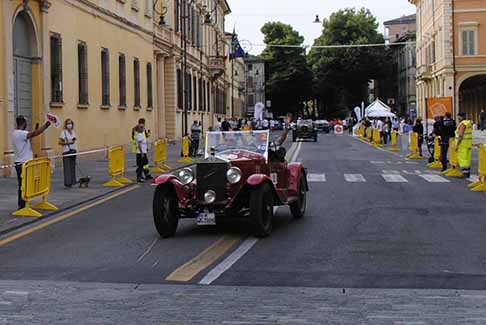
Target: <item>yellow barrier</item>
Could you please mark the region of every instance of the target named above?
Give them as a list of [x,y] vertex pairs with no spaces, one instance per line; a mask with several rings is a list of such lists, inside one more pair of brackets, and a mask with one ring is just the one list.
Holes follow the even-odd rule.
[[430,168],[435,169],[440,169],[442,168],[441,157],[441,148],[440,144],[439,139],[438,137],[435,137],[434,144],[434,161],[426,165]]
[[374,129],[373,132],[373,146],[376,147],[382,147],[381,140],[381,133],[378,129]]
[[451,167],[442,173],[446,176],[453,177],[462,177],[463,175],[461,171],[460,171],[458,167],[458,163],[455,139],[450,138],[449,153],[449,159]]
[[370,143],[373,142],[373,130],[370,126],[368,129],[367,127],[367,138]]
[[415,132],[412,132],[411,134],[410,147],[410,154],[407,155],[406,158],[413,159],[423,159],[422,155],[421,157],[420,154],[418,141],[419,137],[419,134]]
[[[47,202],[46,198],[50,191],[51,183],[51,162],[49,158],[37,158],[39,159],[30,160],[23,164],[22,169],[22,173],[21,192],[22,198],[26,203],[25,207],[12,213],[15,216],[36,217],[40,217],[43,215],[36,210],[57,211],[57,207]],[[41,197],[42,201],[38,204],[31,207],[30,202],[31,200]]]
[[123,146],[115,146],[110,148],[108,154],[108,165],[110,176],[113,178],[109,181],[102,185],[105,187],[120,187],[126,184],[130,184],[133,182],[124,177],[125,167],[125,155]]
[[182,138],[182,154],[183,158],[180,159],[176,162],[183,163],[191,163],[193,160],[189,157],[190,151],[190,141],[188,136]]
[[399,152],[399,149],[397,145],[398,133],[398,132],[394,130],[391,135],[391,149],[390,147],[389,151],[394,152]]
[[170,167],[166,165],[167,157],[167,141],[164,139],[160,139],[154,143],[154,165],[155,167],[150,171],[153,173],[162,173],[170,170],[171,168]]
[[470,186],[472,192],[486,192],[486,144],[480,144],[478,147],[478,170],[479,180],[476,182],[469,185],[469,188]]

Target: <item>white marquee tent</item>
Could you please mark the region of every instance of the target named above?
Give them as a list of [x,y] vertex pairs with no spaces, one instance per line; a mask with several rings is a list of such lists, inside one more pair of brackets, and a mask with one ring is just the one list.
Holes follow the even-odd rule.
[[373,118],[386,117],[396,117],[396,115],[395,114],[391,112],[391,108],[378,99],[377,100],[368,106],[365,110],[365,116]]

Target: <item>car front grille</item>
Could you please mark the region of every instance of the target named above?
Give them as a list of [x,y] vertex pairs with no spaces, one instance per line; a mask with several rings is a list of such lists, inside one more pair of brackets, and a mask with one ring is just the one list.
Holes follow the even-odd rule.
[[198,163],[197,166],[196,176],[197,180],[197,193],[196,193],[198,201],[204,201],[204,194],[209,190],[215,191],[216,195],[216,201],[223,201],[226,197],[226,173],[228,168],[228,164],[224,162],[206,162],[202,163]]

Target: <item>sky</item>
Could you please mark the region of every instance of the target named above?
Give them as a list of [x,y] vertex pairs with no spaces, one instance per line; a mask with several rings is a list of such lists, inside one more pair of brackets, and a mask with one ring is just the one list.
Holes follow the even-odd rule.
[[[312,45],[314,39],[318,37],[322,30],[322,24],[314,24],[315,15],[319,14],[321,20],[328,17],[334,12],[340,9],[347,8],[359,8],[364,7],[370,9],[372,13],[378,20],[380,24],[380,32],[384,34],[383,22],[389,20],[405,15],[415,13],[415,7],[406,0],[289,0],[227,0],[231,8],[232,12],[226,19],[226,31],[231,32],[235,26],[238,35],[243,47],[252,54],[259,54],[263,49],[263,36],[260,30],[265,23],[271,21],[280,21],[284,23],[291,24],[300,34],[304,36],[306,45]],[[248,44],[251,44],[251,49],[248,48]]]

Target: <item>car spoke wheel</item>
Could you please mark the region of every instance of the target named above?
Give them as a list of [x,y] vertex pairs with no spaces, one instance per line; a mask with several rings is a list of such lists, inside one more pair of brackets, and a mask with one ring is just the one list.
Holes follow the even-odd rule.
[[303,217],[304,217],[306,209],[307,195],[307,191],[305,178],[305,174],[301,174],[301,177],[298,195],[298,200],[292,203],[290,206],[291,213],[294,218],[299,219]]
[[179,220],[178,207],[178,200],[175,194],[170,187],[166,186],[158,186],[155,192],[153,203],[153,215],[155,226],[158,232],[161,237],[166,238],[172,237],[175,235],[178,225]]
[[272,230],[273,208],[273,194],[271,189],[268,184],[263,184],[257,188],[252,191],[250,198],[250,217],[254,227],[255,235],[258,237],[265,237],[269,236]]

